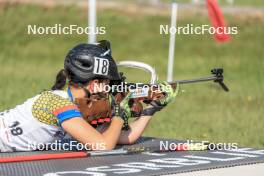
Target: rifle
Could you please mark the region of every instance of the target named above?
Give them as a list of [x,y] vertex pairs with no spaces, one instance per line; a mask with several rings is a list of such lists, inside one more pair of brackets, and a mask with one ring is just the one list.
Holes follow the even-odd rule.
[[[119,62],[119,66],[124,66],[141,69],[147,71],[151,73],[151,80],[149,84],[137,83],[129,83],[125,82],[126,77],[122,76],[122,80],[113,84],[117,87],[111,90],[113,95],[116,102],[119,103],[126,97],[129,92],[131,92],[131,96],[129,101],[129,105],[132,113],[132,117],[137,117],[141,116],[143,109],[143,105],[154,100],[159,99],[165,96],[164,92],[160,91],[160,87],[156,84],[157,76],[155,70],[150,66],[144,63],[132,61]],[[86,99],[77,99],[76,103],[79,107],[82,113],[88,120],[91,125],[96,126],[106,122],[110,122],[110,118],[112,117],[111,104],[108,98],[106,98],[97,94],[90,97]],[[224,75],[223,77],[224,70],[221,68],[215,68],[211,70],[212,76],[202,77],[194,79],[180,80],[174,81],[169,83],[175,91],[177,84],[192,84],[196,83],[212,81],[220,85],[223,90],[227,92],[229,91],[228,87],[224,83]],[[124,125],[125,129],[128,129],[128,122],[125,122]]]
[[[138,117],[140,116],[143,109],[143,103],[146,103],[154,100],[159,99],[165,96],[164,92],[160,91],[158,84],[148,84],[128,83],[123,82],[120,84],[124,84],[125,90],[122,91],[124,92],[117,92],[115,95],[117,102],[120,102],[126,96],[128,92],[132,92],[131,98],[129,104],[131,108],[133,116],[134,117]],[[177,84],[191,84],[203,82],[214,81],[214,82],[219,84],[223,90],[227,92],[229,91],[228,87],[224,84],[224,78],[223,74],[224,70],[221,68],[215,68],[211,70],[211,74],[213,74],[213,76],[197,78],[195,79],[179,80],[171,82],[168,82],[172,87],[175,91]]]

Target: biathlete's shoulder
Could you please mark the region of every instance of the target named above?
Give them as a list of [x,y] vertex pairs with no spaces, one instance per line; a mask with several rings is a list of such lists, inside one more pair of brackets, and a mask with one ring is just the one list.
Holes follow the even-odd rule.
[[[61,124],[64,120],[69,119],[75,117],[80,117],[82,116],[80,112],[78,107],[72,102],[70,101],[68,97],[67,92],[63,91],[45,91],[40,94],[40,95],[36,101],[34,102],[32,110],[34,117],[35,117],[40,121],[51,125],[54,125]],[[49,122],[47,123],[47,119]]]
[[69,95],[68,95],[67,91],[61,90],[56,90],[52,91],[47,91],[49,92],[64,98],[67,99],[69,99]]

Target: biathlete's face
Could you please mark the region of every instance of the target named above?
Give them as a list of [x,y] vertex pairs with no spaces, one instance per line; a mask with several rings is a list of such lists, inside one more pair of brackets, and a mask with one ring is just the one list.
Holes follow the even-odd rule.
[[104,92],[106,93],[108,89],[110,82],[110,80],[108,79],[94,79],[93,81],[92,79],[86,87],[86,89],[87,89],[92,93]]

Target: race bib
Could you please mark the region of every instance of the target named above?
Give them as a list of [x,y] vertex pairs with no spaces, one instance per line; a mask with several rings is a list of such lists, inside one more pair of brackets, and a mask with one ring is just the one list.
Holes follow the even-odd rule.
[[109,62],[108,60],[103,58],[95,57],[94,69],[93,72],[94,74],[103,75],[108,75],[109,69]]

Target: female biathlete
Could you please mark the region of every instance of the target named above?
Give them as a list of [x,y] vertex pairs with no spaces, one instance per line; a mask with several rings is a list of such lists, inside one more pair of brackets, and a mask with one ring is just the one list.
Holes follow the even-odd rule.
[[[107,85],[113,82],[121,79],[116,64],[111,55],[111,51],[110,46],[103,45],[103,41],[96,44],[80,44],[71,49],[65,58],[64,67],[58,74],[54,85],[51,90],[43,92],[28,100],[12,109],[0,113],[0,148],[1,152],[23,151],[29,151],[35,149],[32,144],[47,144],[61,139],[67,134],[79,142],[88,146],[94,149],[93,146],[102,146],[96,150],[111,150],[118,144],[133,144],[141,135],[155,112],[160,110],[164,107],[176,97],[178,90],[174,91],[171,87],[164,89],[166,96],[161,99],[151,103],[144,110],[141,116],[129,124],[129,130],[122,130],[125,120],[131,116],[131,112],[128,103],[129,97],[124,98],[119,104],[114,102],[112,119],[110,123],[103,128],[95,128],[91,125],[89,120],[83,116],[78,106],[75,102],[76,99],[84,98],[92,94],[96,94],[101,92],[95,92],[94,87],[99,84],[103,84]],[[108,97],[111,98],[111,92]],[[98,145],[99,143],[104,145]]]

